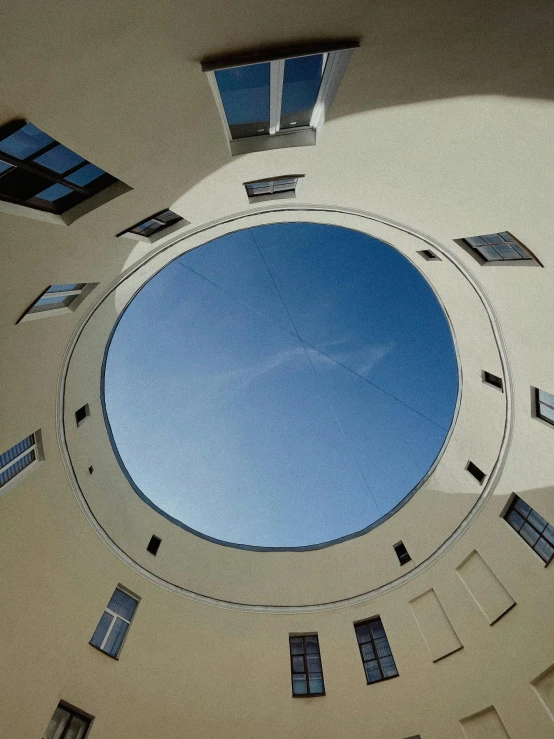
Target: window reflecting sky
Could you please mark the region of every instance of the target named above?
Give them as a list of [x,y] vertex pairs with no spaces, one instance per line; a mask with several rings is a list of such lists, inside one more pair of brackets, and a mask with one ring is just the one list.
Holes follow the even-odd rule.
[[406,259],[386,244],[360,233],[338,227],[301,223],[288,223],[238,231],[189,252],[166,267],[145,286],[123,314],[109,349],[105,378],[105,401],[114,439],[127,470],[144,495],[170,515],[206,535],[231,542],[262,546],[302,546],[327,541],[361,530],[393,508],[425,475],[441,448],[454,414],[458,384],[456,359],[448,321],[426,281]]

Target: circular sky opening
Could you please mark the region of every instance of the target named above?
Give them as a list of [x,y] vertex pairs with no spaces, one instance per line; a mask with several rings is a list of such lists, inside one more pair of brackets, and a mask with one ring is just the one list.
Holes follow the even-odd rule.
[[246,229],[223,236],[179,257],[146,283],[122,314],[108,346],[104,377],[105,409],[114,447],[136,491],[160,512],[186,528],[218,541],[265,548],[312,546],[352,535],[373,525],[408,499],[438,457],[454,417],[458,388],[458,369],[450,325],[433,291],[418,270],[394,248],[363,233],[339,227],[305,223],[286,223]]

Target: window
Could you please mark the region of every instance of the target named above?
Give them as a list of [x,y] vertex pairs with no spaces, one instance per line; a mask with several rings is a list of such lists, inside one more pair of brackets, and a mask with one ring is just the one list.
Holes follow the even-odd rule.
[[394,549],[397,555],[399,561],[401,565],[403,565],[412,560],[405,546],[402,541],[401,541],[394,545]]
[[205,60],[201,68],[207,73],[230,142],[232,155],[281,147],[312,145],[316,143],[316,132],[322,126],[354,48],[358,46],[358,41],[347,41],[330,47],[293,49],[280,53]]
[[380,617],[376,617],[354,625],[361,656],[368,684],[399,676]]
[[57,707],[49,723],[45,733],[43,739],[85,739],[93,718],[88,716],[64,703],[60,703]]
[[5,201],[56,214],[61,214],[117,182],[116,178],[61,144],[31,123],[24,120],[17,120],[0,128],[0,199]]
[[505,519],[546,564],[549,564],[554,555],[554,527],[551,525],[524,501],[520,497],[515,496],[504,516]]
[[324,685],[318,638],[317,634],[304,636],[289,636],[293,696],[305,696],[324,695]]
[[113,657],[117,659],[138,604],[138,600],[120,588],[116,588],[113,594],[89,643]]
[[439,257],[433,252],[430,250],[426,249],[418,252],[425,260],[430,261],[441,261]]
[[539,389],[535,389],[535,408],[536,416],[541,419],[554,426],[554,395],[546,392]]
[[475,464],[469,461],[466,467],[466,469],[481,485],[485,478],[485,473],[480,470]]
[[304,175],[292,175],[282,177],[256,181],[245,183],[245,188],[250,202],[258,202],[273,199],[288,198],[295,197],[298,179]]
[[25,469],[33,463],[41,458],[41,453],[40,432],[35,432],[2,454],[0,454],[0,489],[5,486]]
[[157,555],[158,550],[161,543],[161,539],[153,534],[147,547],[147,551],[155,556]]
[[67,284],[58,284],[49,286],[40,296],[25,312],[19,319],[17,323],[38,318],[72,312],[78,307],[92,290],[96,287],[98,283],[69,283]]
[[89,405],[85,404],[84,406],[78,409],[75,413],[75,417],[77,426],[81,425],[84,420],[90,415]]
[[483,371],[483,380],[484,382],[493,386],[503,391],[503,382],[502,378],[495,375],[486,371]]
[[181,226],[188,225],[189,222],[171,210],[166,209],[149,217],[135,225],[118,234],[117,237],[122,237],[154,243],[158,239],[171,233]]
[[516,263],[539,263],[525,246],[514,237],[507,232],[501,232],[497,233],[465,238],[461,240],[482,263],[496,262],[499,263],[507,262]]

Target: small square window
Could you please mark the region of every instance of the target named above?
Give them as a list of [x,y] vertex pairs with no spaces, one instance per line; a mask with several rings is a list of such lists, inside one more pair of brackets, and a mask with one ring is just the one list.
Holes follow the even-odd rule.
[[161,238],[177,230],[178,228],[190,224],[183,217],[168,209],[165,209],[145,219],[117,235],[117,237],[131,238],[135,240],[140,240],[149,243],[154,243]]
[[456,241],[460,244],[483,264],[535,264],[542,266],[533,254],[518,240],[508,232],[500,232],[493,234],[487,234],[479,236],[466,237]]
[[111,656],[117,658],[121,650],[138,604],[138,598],[118,587],[114,592],[89,643]]
[[78,409],[75,413],[75,418],[77,426],[80,426],[83,422],[90,414],[89,404],[85,404],[84,406]]
[[279,177],[271,178],[244,183],[245,187],[250,203],[256,203],[268,200],[272,200],[286,198],[294,198],[296,195],[296,190],[299,179],[304,175],[288,175]]
[[469,461],[466,467],[467,471],[481,484],[482,484],[485,478],[485,473],[480,470],[475,464]]
[[24,321],[55,315],[72,312],[79,306],[92,290],[96,287],[98,283],[68,283],[66,284],[58,284],[49,286],[31,305],[18,320],[17,323]]
[[491,385],[503,391],[503,382],[502,378],[491,373],[483,370],[483,381],[487,384]]
[[202,64],[203,71],[207,73],[231,148],[232,155],[283,147],[312,145],[316,143],[316,134],[323,124],[354,48],[360,45],[354,39],[336,44],[287,49],[277,52],[260,53],[217,59],[206,59]]
[[85,739],[88,734],[92,721],[92,717],[60,701],[46,729],[43,739]]
[[294,697],[323,696],[325,692],[318,638],[317,634],[289,636],[289,641],[291,668],[292,692]]
[[36,461],[42,459],[42,448],[40,431],[37,431],[24,439],[0,455],[0,489],[2,489]]
[[554,527],[550,524],[524,501],[515,495],[503,518],[537,554],[544,561],[547,566],[554,557]]
[[535,412],[537,417],[554,426],[554,395],[537,388],[535,391]]
[[440,257],[435,253],[432,251],[428,249],[419,251],[417,252],[427,261],[441,261]]
[[401,541],[394,545],[394,549],[397,555],[400,565],[403,565],[412,560],[405,546],[402,541]]
[[147,547],[147,551],[153,555],[156,556],[162,540],[158,537],[153,534]]

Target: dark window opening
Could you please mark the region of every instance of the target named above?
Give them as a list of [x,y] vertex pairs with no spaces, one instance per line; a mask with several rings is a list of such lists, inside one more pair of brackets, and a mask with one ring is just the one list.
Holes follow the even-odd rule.
[[503,390],[503,379],[491,373],[484,371],[484,381],[488,384],[492,385],[502,390]]
[[478,468],[475,464],[470,461],[467,465],[466,468],[469,473],[481,484],[482,484],[485,478],[485,473]]
[[298,174],[294,176],[290,176],[257,181],[253,182],[245,183],[245,187],[249,198],[254,198],[261,196],[273,195],[279,193],[295,193],[299,177]]
[[293,696],[310,696],[321,695],[325,693],[319,644],[317,635],[308,635],[304,636],[289,636],[291,668],[292,690]]
[[94,471],[94,470],[93,466],[89,466],[88,471],[90,475],[92,475]]
[[433,251],[427,249],[418,252],[425,260],[430,261],[441,261],[440,257],[433,252]]
[[354,625],[361,656],[368,684],[392,678],[398,676],[398,672],[382,622],[378,616],[372,619]]
[[554,556],[554,527],[543,518],[522,499],[515,496],[504,517],[509,524],[519,535],[539,556],[548,565]]
[[161,539],[153,534],[147,547],[147,551],[155,556],[157,554],[159,547],[161,543]]
[[32,124],[24,120],[17,120],[0,128],[0,200],[6,201],[57,214],[61,214],[110,186],[119,180],[61,144]]
[[554,426],[554,395],[536,388],[535,393],[535,409],[537,417]]
[[80,711],[62,702],[60,702],[50,720],[43,739],[85,739],[92,721],[92,717],[84,714]]
[[128,233],[140,235],[146,237],[150,237],[162,231],[171,226],[184,220],[181,216],[168,209],[167,209],[150,216],[137,224],[122,232],[118,236]]
[[75,417],[77,426],[79,426],[90,414],[88,403],[84,405],[84,406],[78,409],[75,413]]
[[400,564],[403,565],[412,560],[405,546],[402,541],[401,541],[394,545],[394,549],[398,557]]
[[465,238],[462,240],[479,256],[486,262],[495,262],[512,261],[516,262],[527,261],[534,261],[533,257],[529,252],[524,245],[507,232],[501,232],[497,233]]

